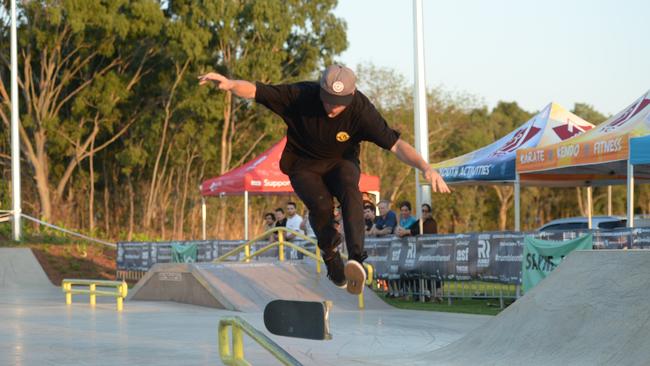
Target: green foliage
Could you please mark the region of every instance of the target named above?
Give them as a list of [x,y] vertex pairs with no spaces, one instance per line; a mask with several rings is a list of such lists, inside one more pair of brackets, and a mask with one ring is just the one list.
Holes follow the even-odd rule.
[[[50,221],[75,230],[121,240],[150,240],[199,237],[200,199],[197,188],[203,180],[238,166],[277,142],[285,133],[285,124],[267,110],[249,101],[234,99],[213,87],[198,87],[196,76],[213,69],[230,77],[270,83],[280,83],[317,78],[324,65],[332,63],[347,46],[345,23],[334,16],[335,0],[242,1],[146,0],[42,0],[18,2],[20,18],[21,123],[25,133],[23,144],[23,211],[35,215],[47,216],[46,205],[51,205]],[[533,116],[513,102],[500,102],[491,110],[476,96],[435,88],[427,92],[430,161],[435,162],[465,154],[498,139]],[[501,202],[490,187],[457,187],[453,195],[433,195],[434,215],[442,232],[496,230]],[[391,126],[399,130],[406,141],[414,142],[412,86],[394,70],[367,65],[357,65],[359,89],[371,99]],[[383,198],[414,201],[414,174],[390,153],[368,143],[362,147],[362,171],[381,176]],[[575,189],[524,188],[524,228],[533,228],[554,217],[579,214]],[[208,236],[224,238],[241,237],[242,198],[208,201]],[[0,103],[0,180],[9,182],[9,102],[3,98]],[[0,87],[9,90],[8,21],[4,18],[0,23]],[[252,224],[257,226],[258,213],[284,204],[286,197],[251,198]],[[573,112],[595,124],[606,118],[588,104],[577,102]],[[28,236],[46,232],[48,241],[70,240],[42,228],[25,225]],[[639,210],[650,213],[649,190],[639,190]],[[0,184],[0,209],[9,208],[8,184]],[[596,190],[595,205],[601,212],[606,204],[602,190]],[[615,213],[625,206],[619,198],[614,203]],[[9,236],[8,225],[3,225],[0,235]]]

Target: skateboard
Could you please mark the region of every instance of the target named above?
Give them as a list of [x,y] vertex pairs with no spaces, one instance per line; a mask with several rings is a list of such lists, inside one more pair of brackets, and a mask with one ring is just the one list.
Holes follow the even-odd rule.
[[331,301],[318,302],[306,301],[280,300],[273,300],[267,304],[264,310],[264,323],[268,331],[276,335],[291,337],[319,340],[327,340],[332,339],[329,329],[329,311],[332,305]]
[[366,273],[363,265],[358,262],[353,260],[349,260],[346,264],[344,270],[345,276],[347,281],[347,285],[346,290],[351,294],[357,295],[361,294],[365,285],[366,277]]

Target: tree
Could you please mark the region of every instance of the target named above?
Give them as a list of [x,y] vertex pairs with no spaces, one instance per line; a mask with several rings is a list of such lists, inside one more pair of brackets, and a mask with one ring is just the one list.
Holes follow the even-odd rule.
[[[142,99],[134,99],[134,87],[147,71],[148,62],[157,51],[152,38],[159,32],[163,19],[159,5],[151,0],[120,0],[110,1],[90,0],[82,1],[25,1],[20,9],[22,16],[19,34],[20,62],[19,82],[22,109],[20,130],[22,151],[33,171],[40,200],[41,217],[46,220],[52,219],[52,206],[60,207],[61,200],[74,171],[82,161],[105,148],[122,135],[137,118],[137,112],[145,107],[135,108],[136,113],[129,113]],[[10,103],[7,88],[9,80],[5,77],[9,62],[3,51],[0,91],[4,108],[0,109],[0,118],[7,127],[8,123],[6,108]],[[127,111],[119,109],[129,104]]]

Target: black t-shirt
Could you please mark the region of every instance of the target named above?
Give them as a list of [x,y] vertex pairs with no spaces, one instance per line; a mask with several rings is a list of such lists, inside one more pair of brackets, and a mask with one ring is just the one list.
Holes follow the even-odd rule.
[[275,85],[269,85],[258,82],[256,86],[255,101],[265,106],[282,118],[287,125],[287,144],[284,151],[283,161],[288,154],[299,158],[319,160],[326,159],[346,159],[359,163],[360,141],[370,141],[385,149],[390,149],[397,141],[400,134],[388,126],[386,122],[366,96],[357,90],[351,103],[346,109],[334,118],[329,118],[320,99],[320,85],[316,82],[302,82],[293,84]]

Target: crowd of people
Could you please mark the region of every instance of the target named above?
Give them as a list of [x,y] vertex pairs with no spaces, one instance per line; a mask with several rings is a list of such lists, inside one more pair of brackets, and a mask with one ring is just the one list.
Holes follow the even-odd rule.
[[[369,200],[364,200],[364,207],[365,231],[366,237],[383,237],[395,235],[400,237],[413,236],[423,234],[437,234],[437,224],[432,215],[432,207],[426,203],[421,205],[422,219],[413,215],[411,202],[407,201],[399,202],[399,216],[392,210],[390,201],[382,200],[376,206]],[[285,227],[315,239],[316,237],[308,218],[310,214],[306,208],[303,216],[297,213],[297,207],[295,202],[291,201],[286,204],[286,210],[280,207],[275,209],[275,212],[267,212],[264,216],[264,231],[279,227]],[[333,225],[343,236],[344,228],[342,223],[340,206],[335,205],[334,212],[334,220]],[[290,241],[295,239],[295,235],[287,232],[284,239]],[[277,240],[277,232],[272,239]]]

